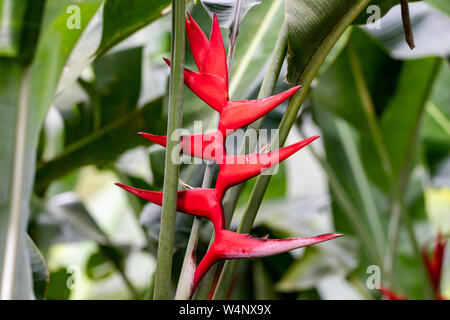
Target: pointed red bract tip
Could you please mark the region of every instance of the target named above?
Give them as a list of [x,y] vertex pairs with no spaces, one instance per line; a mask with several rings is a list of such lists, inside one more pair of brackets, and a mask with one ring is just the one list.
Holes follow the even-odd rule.
[[158,205],[162,205],[162,196],[163,196],[162,192],[151,191],[142,189],[135,188],[130,186],[124,185],[120,183],[116,183],[116,185],[130,193],[131,193],[147,201],[154,203]]
[[142,132],[137,133],[142,137],[148,140],[164,147],[166,147],[167,141],[167,137],[165,136],[160,136],[146,133]]
[[234,130],[245,126],[251,123],[270,112],[298,91],[299,87],[295,87],[278,94],[265,98],[257,100],[227,101],[222,111],[218,129],[225,134],[229,130]]
[[213,243],[201,261],[195,272],[194,278],[193,293],[201,280],[208,271],[217,261],[225,259],[252,258],[265,257],[285,252],[306,246],[334,239],[344,235],[335,233],[324,234],[316,237],[284,239],[259,239],[246,234],[242,234],[226,230],[220,230],[216,232]]
[[216,189],[219,195],[223,195],[228,188],[258,175],[281,162],[310,143],[318,138],[320,136],[314,136],[294,144],[269,153],[263,153],[244,155],[226,155],[223,163],[219,163],[220,171],[216,183]]
[[285,252],[310,245],[316,244],[343,236],[342,234],[330,233],[313,237],[301,238],[279,239],[265,239],[255,238],[247,234],[242,234],[226,230],[222,230],[219,234],[215,236],[215,240],[213,244],[213,250],[215,251],[215,255],[223,259],[248,258],[252,258],[265,257]]
[[436,296],[440,295],[439,294],[442,272],[442,268],[447,240],[442,238],[442,237],[439,231],[436,237],[433,252],[431,258],[428,252],[428,249],[426,245],[422,247],[422,254],[424,259],[427,266],[427,270],[431,279]]
[[168,66],[170,67],[171,65],[171,61],[169,59],[165,58],[163,58],[163,59]]
[[388,299],[389,300],[408,300],[408,299],[392,291],[389,288],[382,286],[381,287],[379,290],[381,295]]

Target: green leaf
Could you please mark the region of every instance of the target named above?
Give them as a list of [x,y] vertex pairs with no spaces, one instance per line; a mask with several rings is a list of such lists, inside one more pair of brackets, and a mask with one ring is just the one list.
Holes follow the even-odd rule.
[[71,290],[68,284],[73,283],[74,279],[74,275],[68,272],[67,268],[60,268],[50,272],[50,280],[47,295],[47,300],[67,300],[70,298]]
[[[428,58],[415,61],[409,61],[404,63],[396,88],[395,93],[390,100],[385,111],[380,120],[380,128],[386,145],[387,151],[391,157],[395,177],[399,178],[401,173],[408,158],[414,155],[415,142],[418,137],[418,133],[420,129],[420,121],[423,115],[425,104],[431,92],[432,86],[438,70],[439,60],[434,58]],[[408,106],[408,112],[405,112],[404,105]]]
[[286,0],[286,21],[288,29],[288,66],[287,81],[292,84],[298,84],[300,77],[314,53],[319,47],[329,32],[344,15],[354,3],[354,1],[346,0],[337,0],[333,1],[323,0]]
[[[0,121],[3,137],[0,147],[2,151],[0,163],[0,177],[3,182],[0,192],[2,196],[0,207],[0,263],[2,267],[2,296],[6,298],[11,297],[26,299],[31,298],[31,273],[29,262],[24,258],[26,241],[25,233],[28,217],[28,205],[33,182],[37,144],[39,133],[47,112],[52,102],[56,87],[66,60],[84,28],[100,4],[101,0],[72,1],[50,0],[46,2],[41,30],[34,58],[29,68],[23,69],[18,65],[19,61],[1,61],[1,100],[6,102],[2,107]],[[66,11],[67,7],[75,3],[83,11],[80,22],[80,29],[75,29],[68,33],[66,22],[68,15]],[[29,33],[23,35],[23,39],[28,39]],[[4,250],[11,247],[10,251]]]
[[49,282],[49,273],[47,265],[44,258],[36,245],[31,238],[27,234],[27,247],[30,260],[33,282],[33,288],[36,299],[42,300],[46,298],[46,295]]
[[[317,122],[322,129],[327,156],[327,161],[343,186],[348,197],[360,213],[367,212],[370,207],[374,207],[382,226],[391,209],[382,203],[396,201],[392,194],[392,183],[396,183],[415,223],[425,218],[422,188],[419,174],[411,175],[412,170],[419,164],[421,148],[419,137],[421,120],[424,113],[424,105],[430,94],[439,64],[438,58],[431,58],[404,62],[400,64],[379,51],[360,30],[355,29],[347,47],[329,70],[320,78],[319,83],[313,92],[314,110]],[[411,251],[411,241],[401,238],[401,255],[413,263],[406,265],[399,262],[395,273],[404,273],[407,268],[419,276],[420,257]],[[338,203],[333,209],[337,229],[351,229],[343,216],[344,210]],[[416,276],[404,290],[413,297],[423,297],[423,291],[418,290],[421,286],[420,277]],[[353,135],[342,135],[341,123],[353,124]],[[374,215],[370,214],[362,221],[371,230],[375,224],[370,220]],[[389,85],[382,84],[388,72],[393,74],[389,77],[396,80]],[[350,146],[356,143],[360,144],[356,152],[351,152]],[[356,170],[358,161],[362,163],[364,170]],[[374,241],[379,239],[374,228],[372,234]],[[350,112],[343,108],[344,103],[350,108]],[[385,161],[390,169],[385,171]],[[361,188],[361,181],[367,186]]]
[[26,21],[25,16],[29,1],[25,0],[9,1],[11,0],[0,0],[0,56],[7,57],[16,57],[19,55],[22,36],[22,33],[25,28]]
[[98,55],[102,55],[116,44],[123,40],[145,26],[167,13],[167,8],[170,4],[170,0],[107,0],[103,9],[103,30],[101,42],[96,54]]
[[[281,29],[283,21],[283,0],[275,0],[273,1],[265,1],[250,11],[240,25],[239,33],[233,65],[233,74],[230,85],[230,94],[233,99],[247,99],[261,82],[263,78],[279,33]],[[259,22],[264,21],[264,23]]]
[[450,148],[450,95],[448,89],[450,85],[450,67],[448,63],[444,63],[441,68],[437,77],[436,84],[433,89],[431,96],[425,107],[426,111],[423,128],[423,134],[425,141],[426,152],[428,163],[433,171],[435,171],[435,167],[444,159],[449,156]]
[[[353,72],[348,72],[352,70],[350,57],[349,46],[347,46],[326,73],[321,76],[319,85],[317,89],[313,91],[313,95],[314,103],[324,107],[333,113],[349,122],[358,129],[365,130],[368,126],[365,117],[364,108],[360,96],[356,95],[357,83]],[[362,72],[369,91],[374,100],[374,106],[377,114],[381,114],[384,110],[387,99],[392,95],[398,76],[401,63],[392,59],[378,46],[359,28],[355,27],[352,31],[349,42],[358,53],[358,56],[363,57],[361,64]],[[339,99],[335,98],[339,95]]]
[[[116,270],[114,264],[109,257],[105,255],[101,250],[92,254],[89,258],[86,264],[86,273],[89,279],[94,280],[101,280],[106,278],[113,274]],[[123,258],[118,251],[113,249],[109,247],[112,259],[115,259],[121,265]]]
[[140,131],[148,131],[154,134],[165,134],[165,121],[163,121],[163,99],[159,98],[141,107],[137,106],[140,93],[142,48],[132,48],[103,57],[94,63],[95,80],[91,83],[80,81],[82,86],[90,97],[89,102],[82,103],[61,111],[65,122],[65,138],[66,146],[60,154],[46,162],[39,164],[37,169],[36,184],[38,190],[45,189],[51,181],[67,174],[75,169],[88,164],[103,165],[111,164],[122,152],[139,145],[147,142],[136,134]]
[[[211,17],[216,13],[221,27],[231,29],[233,28],[236,12],[237,1],[233,0],[201,0],[202,5]],[[239,23],[242,22],[245,17],[251,8],[257,5],[261,4],[261,0],[241,0],[241,5],[239,19]]]
[[76,194],[70,192],[66,192],[52,197],[47,204],[47,210],[55,217],[61,225],[69,224],[73,230],[89,239],[93,240],[101,244],[105,244],[109,243],[107,237],[87,210],[83,204],[78,198]]
[[416,47],[411,51],[405,40],[402,22],[400,18],[401,15],[399,6],[394,8],[380,20],[381,29],[376,28],[370,29],[366,26],[363,28],[376,39],[390,52],[391,56],[397,59],[413,59],[434,56],[446,57],[450,56],[450,36],[447,31],[450,27],[450,16],[444,14],[433,8],[425,2],[418,2],[409,4],[410,10],[411,23]]
[[258,259],[259,260],[254,260],[252,264],[253,270],[254,300],[273,300],[277,299],[277,295],[274,288],[272,281],[267,273],[265,269],[262,261]]
[[446,0],[427,0],[427,2],[431,4],[434,7],[440,10],[450,16],[450,2]]

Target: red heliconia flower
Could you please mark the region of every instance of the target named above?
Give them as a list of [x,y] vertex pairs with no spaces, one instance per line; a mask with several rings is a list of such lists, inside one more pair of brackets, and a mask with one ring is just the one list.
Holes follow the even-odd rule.
[[[422,254],[426,264],[428,273],[431,279],[434,291],[435,297],[438,300],[445,300],[440,293],[440,286],[444,256],[447,239],[443,239],[439,231],[436,237],[434,250],[431,258],[428,252],[428,248],[425,244],[422,248]],[[379,292],[388,299],[391,300],[409,300],[398,294],[383,286],[382,287]]]
[[444,254],[447,240],[442,238],[441,234],[438,231],[435,241],[435,246],[434,251],[432,257],[429,256],[427,246],[422,247],[422,251],[423,257],[427,266],[427,269],[433,285],[433,289],[435,290],[436,295],[439,295],[441,277]]
[[[301,238],[277,240],[261,239],[225,230],[224,216],[222,200],[227,189],[258,175],[284,160],[319,137],[315,136],[272,152],[243,155],[226,155],[225,140],[229,132],[247,125],[264,115],[293,95],[300,87],[295,87],[282,93],[265,99],[246,101],[229,101],[228,90],[228,75],[225,50],[217,18],[214,16],[210,40],[206,36],[190,15],[186,22],[186,31],[199,72],[185,70],[185,83],[197,95],[220,114],[218,130],[197,135],[185,135],[180,138],[180,152],[191,156],[214,161],[220,166],[215,189],[195,188],[178,192],[177,211],[209,219],[214,225],[215,239],[195,271],[192,293],[209,268],[219,260],[228,259],[264,257],[333,239],[342,235],[331,233],[309,238]],[[162,205],[163,193],[139,189],[121,184],[116,185],[133,194],[158,205]],[[165,147],[167,143],[167,137],[143,133],[138,133],[143,137]]]
[[[255,100],[229,101],[228,84],[228,78],[226,54],[217,17],[214,14],[210,41],[190,15],[186,22],[186,30],[192,53],[199,71],[200,72],[196,72],[186,69],[184,73],[184,80],[187,86],[199,97],[207,104],[219,112],[220,118],[218,129],[222,134],[224,138],[233,130],[246,126],[269,112],[286,100],[299,90],[300,86],[294,87],[286,91],[267,98]],[[169,59],[164,59],[169,66],[170,64]]]
[[217,261],[225,259],[252,258],[257,258],[270,256],[306,246],[330,240],[342,236],[342,234],[331,233],[320,235],[315,237],[284,239],[259,239],[246,234],[242,234],[226,230],[222,230],[216,234],[213,242],[211,246],[196,269],[194,277],[193,292],[201,280],[206,273]]

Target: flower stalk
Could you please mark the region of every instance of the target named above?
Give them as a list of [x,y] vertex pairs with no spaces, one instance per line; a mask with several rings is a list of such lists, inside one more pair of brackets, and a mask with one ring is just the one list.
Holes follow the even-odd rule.
[[[157,262],[155,276],[154,299],[169,299],[170,294],[171,273],[172,267],[172,258],[174,243],[176,208],[178,185],[178,165],[172,162],[171,156],[178,141],[168,140],[165,161],[165,167],[163,191],[164,197],[162,205],[162,213],[157,258]],[[185,27],[184,23],[185,9],[185,0],[172,0],[172,26],[171,57],[172,61],[169,94],[167,135],[170,137],[174,131],[182,126],[182,113],[184,72],[183,74],[185,58]]]

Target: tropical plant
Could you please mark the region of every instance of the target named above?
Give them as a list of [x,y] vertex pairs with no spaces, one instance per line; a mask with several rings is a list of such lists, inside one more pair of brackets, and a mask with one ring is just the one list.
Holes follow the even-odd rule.
[[[0,0],[0,250],[0,299],[80,299],[98,298],[167,299],[288,299],[379,298],[443,299],[450,298],[450,277],[444,244],[450,233],[450,98],[449,93],[450,77],[450,9],[446,0],[409,1],[375,0]],[[426,251],[437,234],[432,258]],[[287,250],[334,239],[291,252]],[[114,183],[137,196],[122,192]],[[202,33],[212,25],[210,36]]]

